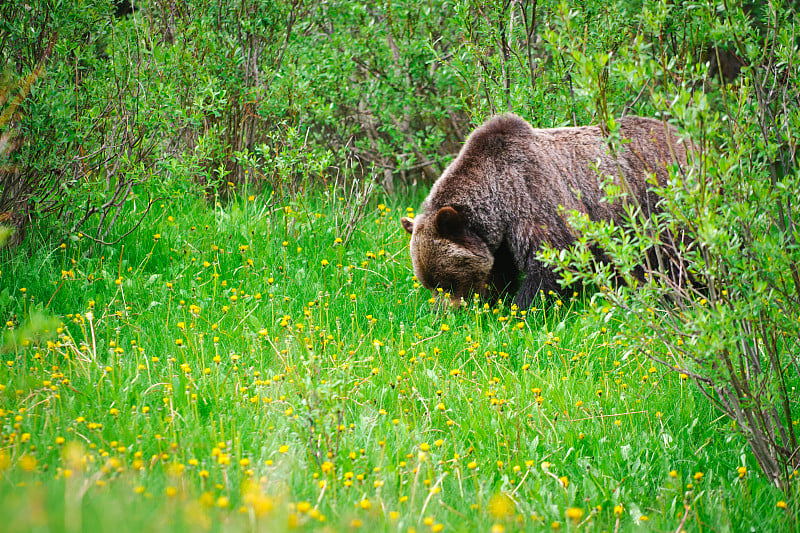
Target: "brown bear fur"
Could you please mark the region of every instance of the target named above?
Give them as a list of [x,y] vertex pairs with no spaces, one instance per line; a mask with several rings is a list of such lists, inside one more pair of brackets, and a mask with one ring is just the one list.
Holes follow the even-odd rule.
[[[516,292],[515,304],[526,309],[539,291],[559,291],[558,275],[538,260],[536,254],[542,244],[547,243],[558,249],[568,248],[577,238],[559,209],[585,213],[593,220],[611,220],[618,224],[623,220],[623,202],[606,202],[596,167],[602,176],[624,176],[627,187],[646,213],[656,209],[657,196],[648,189],[648,177],[655,173],[659,186],[666,183],[669,165],[686,163],[686,148],[673,129],[656,120],[632,116],[619,119],[620,136],[624,141],[622,150],[614,158],[599,126],[535,129],[518,116],[508,114],[492,118],[470,135],[457,157],[434,184],[415,219],[403,218],[402,225],[411,236],[410,249],[415,275],[425,288],[449,293],[454,304],[477,293],[483,298],[493,299]],[[520,287],[520,274],[525,274]]]

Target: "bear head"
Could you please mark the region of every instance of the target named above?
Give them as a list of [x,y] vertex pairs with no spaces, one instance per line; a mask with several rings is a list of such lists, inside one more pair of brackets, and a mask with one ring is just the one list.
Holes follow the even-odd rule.
[[411,236],[410,251],[414,273],[420,283],[436,296],[439,292],[449,294],[451,304],[458,307],[462,299],[468,299],[476,293],[485,298],[487,292],[487,284],[494,261],[493,256],[484,242],[468,228],[461,213],[453,207],[445,206],[432,213],[419,214],[414,220],[404,217],[401,221],[404,228]]

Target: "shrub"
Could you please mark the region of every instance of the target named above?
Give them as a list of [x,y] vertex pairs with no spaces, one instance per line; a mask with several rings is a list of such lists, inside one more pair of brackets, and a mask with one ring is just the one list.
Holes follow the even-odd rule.
[[7,75],[12,81],[3,92],[13,98],[4,106],[2,127],[13,144],[5,144],[0,180],[2,191],[0,210],[28,218],[53,217],[63,234],[82,230],[99,243],[108,239],[126,201],[142,191],[139,187],[152,177],[161,117],[152,101],[140,98],[144,66],[121,42],[130,43],[114,16],[114,2],[99,0],[80,5],[71,3],[54,5],[50,2],[9,3],[3,7],[3,18],[8,22],[0,53],[8,66]]
[[[679,125],[695,145],[693,163],[686,169],[674,169],[669,185],[660,190],[662,211],[647,218],[631,206],[629,225],[624,228],[593,222],[574,213],[570,218],[582,235],[579,246],[569,252],[545,251],[542,257],[562,270],[565,285],[577,280],[601,288],[584,318],[587,328],[598,328],[613,314],[624,316],[625,328],[619,335],[633,353],[643,353],[693,381],[747,438],[756,459],[770,479],[786,487],[793,470],[800,466],[794,422],[799,411],[797,403],[800,301],[800,254],[795,193],[800,189],[796,136],[800,128],[798,69],[800,47],[791,11],[777,9],[772,3],[762,11],[738,3],[720,13],[713,2],[693,4],[692,13],[677,5],[645,2],[637,21],[641,27],[628,46],[601,59],[585,56],[570,38],[577,31],[570,13],[562,9],[563,26],[550,36],[553,45],[570,53],[575,62],[576,85],[584,87],[598,117],[610,127],[609,143],[614,149],[625,150],[615,137],[613,115],[620,111],[610,95],[615,83],[660,111],[663,120]],[[663,259],[688,272],[696,283],[681,286],[673,282],[658,265],[643,261],[644,279],[634,274],[651,248]],[[711,54],[720,65],[723,52],[734,58],[741,71],[732,79],[710,61],[698,61]],[[676,25],[683,27],[685,40],[677,50],[667,40],[653,39]],[[611,261],[600,265],[588,251],[592,245],[602,246]],[[692,238],[671,240],[665,237],[685,231]],[[608,189],[617,202],[624,194]]]
[[178,5],[142,3],[131,15],[118,18],[116,1],[94,0],[80,4],[55,5],[48,1],[3,5],[3,19],[10,21],[0,45],[0,55],[10,67],[2,93],[2,136],[0,180],[0,213],[9,213],[7,219],[48,218],[62,236],[80,231],[99,243],[116,242],[130,227],[119,227],[121,210],[129,208],[128,200],[140,200],[131,207],[142,218],[159,197],[203,193],[199,186],[214,194],[225,191],[228,184],[245,183],[257,144],[281,138],[286,129],[258,112],[261,102],[274,96],[269,92],[296,29],[312,4],[301,1],[280,3],[254,1],[229,5],[199,0]]

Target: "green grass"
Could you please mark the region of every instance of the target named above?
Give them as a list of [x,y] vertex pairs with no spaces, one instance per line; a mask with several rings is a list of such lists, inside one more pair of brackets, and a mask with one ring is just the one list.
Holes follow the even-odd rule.
[[346,247],[338,244],[343,206],[318,194],[275,206],[259,196],[212,209],[199,200],[170,201],[159,207],[124,242],[89,253],[90,240],[77,236],[59,248],[31,243],[0,256],[0,302],[4,323],[0,395],[0,509],[5,531],[146,530],[282,530],[294,527],[402,531],[475,530],[676,530],[787,530],[798,525],[790,511],[776,506],[785,496],[761,477],[744,441],[694,387],[617,340],[626,317],[609,312],[606,330],[586,330],[580,314],[591,309],[583,293],[564,301],[545,296],[527,314],[504,306],[488,309],[478,303],[457,314],[438,314],[412,277],[406,235],[398,222],[408,207],[391,201],[370,207]]

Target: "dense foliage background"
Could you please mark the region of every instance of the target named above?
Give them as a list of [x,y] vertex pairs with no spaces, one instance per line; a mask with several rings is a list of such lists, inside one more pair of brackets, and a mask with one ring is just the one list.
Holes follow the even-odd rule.
[[[566,2],[548,0],[226,1],[32,0],[0,4],[0,308],[5,325],[0,346],[0,492],[21,531],[37,525],[73,530],[101,522],[100,509],[110,509],[105,527],[116,527],[132,509],[158,527],[263,528],[330,523],[335,527],[507,529],[639,527],[796,528],[800,366],[800,230],[797,225],[800,33],[797,2],[627,0]],[[695,148],[688,168],[675,169],[659,214],[646,219],[632,206],[624,229],[566,214],[583,237],[574,251],[543,250],[541,254],[564,273],[565,294],[544,296],[532,312],[476,305],[462,315],[436,315],[412,278],[399,218],[410,213],[474,127],[490,115],[513,110],[537,127],[599,123],[608,133],[610,150],[622,150],[614,118],[627,114],[651,115],[677,127]],[[651,251],[683,269],[694,283],[676,286],[656,264],[641,264]],[[613,261],[597,265],[588,250],[599,243]],[[624,201],[624,191],[608,188],[610,201]]]

